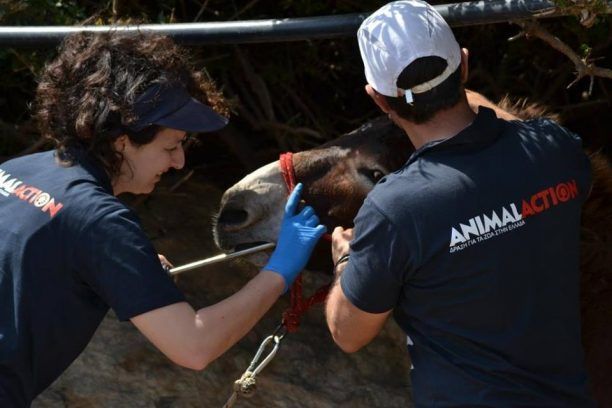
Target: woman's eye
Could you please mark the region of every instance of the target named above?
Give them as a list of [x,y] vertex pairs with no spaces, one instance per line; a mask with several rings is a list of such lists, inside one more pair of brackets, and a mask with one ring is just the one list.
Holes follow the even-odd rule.
[[194,141],[196,139],[191,135],[187,135],[181,140],[181,144],[184,146]]

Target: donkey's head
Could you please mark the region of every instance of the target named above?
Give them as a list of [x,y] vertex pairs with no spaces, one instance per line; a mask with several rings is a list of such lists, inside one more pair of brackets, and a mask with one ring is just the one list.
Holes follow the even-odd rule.
[[[315,209],[321,221],[330,231],[336,226],[350,226],[366,195],[384,175],[399,168],[408,158],[413,149],[407,136],[386,118],[378,118],[352,132],[314,149],[293,154],[293,165],[296,181],[304,184],[303,200]],[[239,249],[263,242],[275,242],[277,237],[288,191],[278,161],[266,165],[248,175],[224,193],[214,232],[217,245],[224,250]],[[261,266],[268,256],[260,254],[250,257],[251,261]]]

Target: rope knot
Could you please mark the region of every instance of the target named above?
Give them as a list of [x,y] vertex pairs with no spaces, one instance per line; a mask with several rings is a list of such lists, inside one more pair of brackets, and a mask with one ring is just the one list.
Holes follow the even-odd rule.
[[255,392],[257,387],[256,380],[251,371],[246,371],[241,378],[235,381],[233,388],[235,392],[239,393],[243,397],[250,398]]

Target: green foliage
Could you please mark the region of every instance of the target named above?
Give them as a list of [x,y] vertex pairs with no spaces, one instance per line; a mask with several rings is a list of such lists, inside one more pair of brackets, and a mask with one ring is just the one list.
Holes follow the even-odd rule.
[[583,44],[580,45],[580,50],[583,57],[583,58],[587,58],[591,53],[592,49],[589,45],[583,43]]

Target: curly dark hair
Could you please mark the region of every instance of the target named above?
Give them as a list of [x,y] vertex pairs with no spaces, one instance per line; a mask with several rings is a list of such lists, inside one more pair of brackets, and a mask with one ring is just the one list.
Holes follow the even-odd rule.
[[136,133],[125,128],[136,120],[132,107],[136,97],[153,83],[176,82],[183,84],[192,96],[210,106],[220,114],[227,116],[229,111],[223,97],[209,78],[192,67],[185,49],[178,46],[168,37],[146,33],[128,34],[113,30],[103,33],[78,33],[66,37],[59,49],[59,56],[45,66],[39,82],[34,103],[34,113],[42,135],[54,141],[60,158],[69,164],[75,161],[74,149],[84,150],[105,169],[111,179],[118,175],[123,158],[113,147],[113,142],[125,133],[134,144],[141,145],[151,142],[159,129],[155,124]]

